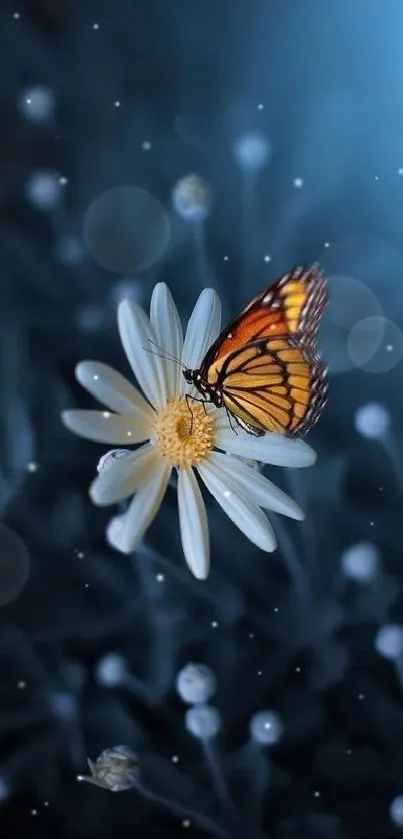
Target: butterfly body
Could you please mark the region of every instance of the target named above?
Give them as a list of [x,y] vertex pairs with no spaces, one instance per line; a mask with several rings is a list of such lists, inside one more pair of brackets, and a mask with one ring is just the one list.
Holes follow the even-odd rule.
[[309,267],[301,266],[284,275],[272,286],[266,289],[253,300],[208,350],[199,369],[183,371],[186,381],[194,385],[204,401],[212,402],[218,408],[223,407],[249,433],[259,437],[269,430],[295,437],[304,435],[318,419],[326,402],[327,394],[327,373],[316,347],[316,335],[321,317],[327,301],[327,290],[324,274],[318,265]]

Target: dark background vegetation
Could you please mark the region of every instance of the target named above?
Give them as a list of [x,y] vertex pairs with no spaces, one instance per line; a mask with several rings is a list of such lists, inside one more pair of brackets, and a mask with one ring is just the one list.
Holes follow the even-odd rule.
[[[394,0],[198,0],[82,0],[1,0],[0,11],[0,498],[2,520],[22,537],[30,556],[30,575],[20,596],[2,595],[0,638],[0,835],[77,838],[206,836],[193,824],[184,828],[181,815],[147,801],[138,791],[114,794],[78,783],[75,776],[106,747],[124,743],[137,750],[144,782],[156,793],[207,815],[217,826],[226,824],[198,743],[184,728],[184,706],[174,691],[177,671],[190,660],[205,662],[215,671],[223,729],[215,745],[230,794],[242,813],[242,839],[379,839],[400,834],[388,815],[391,801],[403,791],[403,700],[396,668],[373,649],[379,626],[402,621],[402,488],[399,466],[402,450],[403,177],[402,6]],[[129,559],[109,549],[104,533],[112,511],[94,509],[86,492],[104,448],[68,435],[58,419],[63,408],[90,404],[74,381],[74,365],[82,358],[99,358],[127,372],[116,330],[115,311],[122,277],[99,266],[83,242],[84,218],[94,199],[112,186],[140,186],[156,197],[171,215],[171,237],[164,255],[147,270],[133,273],[131,287],[145,306],[158,279],[169,282],[184,321],[206,280],[217,288],[229,318],[258,290],[295,263],[320,259],[342,293],[337,316],[327,315],[321,340],[331,368],[329,405],[309,440],[319,453],[317,466],[290,476],[274,469],[276,481],[299,497],[307,512],[306,524],[282,522],[279,551],[264,556],[237,533],[217,508],[211,505],[212,573],[206,584],[191,579],[178,542],[175,493],[170,491],[141,551]],[[204,229],[209,268],[188,224],[171,209],[171,194],[177,180],[194,171],[209,182],[215,199]],[[348,356],[349,329],[362,318],[377,313],[376,301],[389,321],[384,329],[395,354],[386,371],[384,344],[364,371]],[[271,143],[272,160],[258,175],[250,204],[232,151],[235,138],[249,130],[263,132]],[[380,572],[364,585],[345,579],[341,557],[349,545],[373,542],[380,552]],[[250,715],[264,708],[276,710],[284,724],[284,737],[272,750],[248,747]],[[383,441],[363,439],[354,426],[355,411],[366,402],[382,403],[389,411],[392,427]],[[45,169],[65,179],[52,209],[41,211],[26,195],[30,177]],[[122,654],[135,681],[111,689],[98,685],[94,667],[110,651]],[[54,97],[53,115],[39,123],[20,105],[26,89],[45,87]],[[309,574],[310,606],[301,606],[285,561],[293,551]],[[1,586],[11,591],[22,567],[8,550],[3,531],[0,535]],[[152,702],[145,701],[138,683],[152,690]]]

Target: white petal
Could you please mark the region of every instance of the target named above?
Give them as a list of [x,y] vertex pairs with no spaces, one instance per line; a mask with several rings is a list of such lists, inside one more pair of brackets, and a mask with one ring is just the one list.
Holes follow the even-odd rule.
[[126,299],[119,304],[118,311],[118,324],[121,341],[132,369],[145,395],[154,407],[160,407],[162,403],[161,383],[163,376],[161,359],[148,350],[154,350],[149,338],[156,343],[156,339],[148,318],[142,309],[134,300]]
[[119,415],[104,411],[105,412],[86,410],[69,410],[62,412],[61,416],[63,424],[71,431],[85,438],[93,441],[115,445],[128,445],[143,442],[150,438],[150,424],[148,419],[144,420],[132,415]]
[[308,445],[300,440],[294,440],[284,436],[270,432],[261,437],[254,437],[239,429],[232,431],[228,429],[218,431],[215,445],[219,448],[244,457],[256,459],[274,466],[303,467],[310,466],[315,462],[317,457],[315,451]]
[[260,508],[251,502],[243,495],[230,489],[227,483],[215,475],[210,467],[209,459],[201,464],[197,468],[207,488],[216,499],[224,511],[234,523],[247,537],[251,541],[264,551],[271,552],[276,549],[276,538],[273,530],[267,518]]
[[180,469],[178,477],[178,496],[179,520],[183,550],[188,565],[191,571],[197,579],[207,579],[210,564],[209,533],[205,506],[197,480],[192,469]]
[[168,484],[172,468],[166,464],[156,452],[151,474],[144,487],[137,492],[123,518],[122,527],[117,540],[120,550],[125,553],[131,553],[140,542],[146,530],[154,518],[160,506]]
[[91,485],[89,492],[92,501],[99,506],[113,504],[133,495],[136,490],[147,481],[149,475],[152,471],[155,458],[155,449],[148,445],[116,461],[95,479]]
[[186,332],[184,343],[182,360],[186,366],[191,369],[198,368],[207,350],[216,339],[220,331],[221,317],[221,306],[219,297],[213,289],[205,289],[200,295],[197,301],[189,321]]
[[82,361],[76,367],[76,377],[82,386],[107,407],[112,410],[122,414],[127,413],[133,413],[143,419],[152,418],[153,412],[150,406],[136,388],[122,375],[108,365],[94,361]]
[[[156,341],[160,348],[180,362],[182,354],[183,342],[182,328],[178,312],[168,286],[164,283],[158,283],[155,287],[151,298],[150,315],[151,325],[156,337]],[[180,392],[179,388],[182,379],[181,366],[173,360],[162,359],[162,365],[164,369],[164,377],[162,381],[162,386],[164,390],[163,396],[165,401],[169,401],[175,398]],[[157,346],[154,351],[159,351]]]
[[247,465],[238,460],[229,457],[219,452],[212,452],[209,457],[209,469],[218,477],[222,477],[228,485],[228,488],[236,492],[240,490],[254,504],[297,520],[304,520],[304,513],[301,507],[285,493],[265,477]]

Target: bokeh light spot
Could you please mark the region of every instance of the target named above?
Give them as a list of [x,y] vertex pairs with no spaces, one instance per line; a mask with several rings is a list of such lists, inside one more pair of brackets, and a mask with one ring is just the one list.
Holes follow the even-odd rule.
[[352,276],[341,274],[328,275],[329,295],[329,302],[326,317],[337,326],[350,330],[360,321],[366,318],[383,315],[381,305],[376,296],[364,283]]
[[392,369],[399,363],[403,356],[403,334],[396,324],[382,317],[371,317],[359,322],[351,331],[348,337],[348,351],[354,365],[369,373],[385,373]]
[[88,209],[84,222],[84,237],[86,245],[93,258],[103,267],[114,272],[127,274],[148,268],[161,258],[168,244],[170,236],[170,224],[168,215],[162,204],[147,191],[139,187],[123,186],[108,190],[97,197]]
[[[358,365],[349,350],[349,340],[351,331],[365,320],[372,319],[377,319],[377,328],[361,330],[359,340],[361,347],[361,356],[368,360],[375,354],[381,343],[384,332],[384,323],[382,307],[375,294],[363,283],[354,277],[343,275],[329,275],[328,279],[329,291],[329,303],[323,318],[323,329],[321,337],[321,346],[324,357],[331,373],[342,373],[353,369]],[[354,343],[359,343],[357,338]]]
[[0,524],[0,607],[12,602],[20,594],[28,579],[30,571],[30,559],[27,547],[19,535],[4,524]]

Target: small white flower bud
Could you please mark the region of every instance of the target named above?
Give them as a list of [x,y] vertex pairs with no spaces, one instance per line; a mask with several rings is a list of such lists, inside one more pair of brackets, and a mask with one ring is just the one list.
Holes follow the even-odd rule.
[[389,809],[391,820],[398,826],[403,828],[403,795],[399,795],[392,801]]
[[185,722],[187,730],[194,736],[202,740],[207,740],[215,737],[221,729],[221,718],[219,710],[216,707],[205,704],[198,704],[188,709],[185,716]]
[[205,703],[214,694],[216,687],[216,680],[214,674],[209,667],[203,664],[190,663],[179,671],[176,681],[176,688],[179,695],[183,701],[190,704]]
[[172,195],[173,205],[178,214],[187,221],[203,221],[208,214],[211,203],[211,192],[209,186],[202,178],[195,174],[191,174],[179,180],[174,189]]
[[392,660],[397,660],[403,651],[403,627],[396,624],[388,624],[379,629],[375,637],[374,645],[377,652],[384,657]]
[[262,169],[270,157],[271,153],[270,143],[265,135],[259,132],[246,132],[238,137],[234,145],[234,157],[239,166],[244,170],[255,171]]
[[342,569],[346,577],[359,582],[368,582],[376,576],[379,570],[380,556],[379,549],[373,543],[367,542],[359,542],[351,546],[343,551],[341,558]]
[[264,710],[253,715],[250,722],[250,731],[252,739],[257,743],[264,745],[273,745],[277,743],[283,734],[284,728],[283,724],[280,718],[274,711]]
[[127,665],[123,656],[117,653],[109,653],[102,657],[97,663],[95,669],[95,677],[98,683],[103,686],[110,687],[118,686],[124,683],[127,672]]
[[91,772],[91,776],[78,776],[78,780],[92,783],[103,788],[114,792],[128,790],[137,786],[139,778],[138,758],[134,751],[129,747],[124,745],[120,745],[115,747],[107,748],[100,754],[95,763],[88,758],[88,762]]
[[388,432],[390,425],[390,416],[386,407],[378,403],[367,403],[359,408],[355,414],[354,422],[356,430],[364,437],[371,439],[382,439]]

